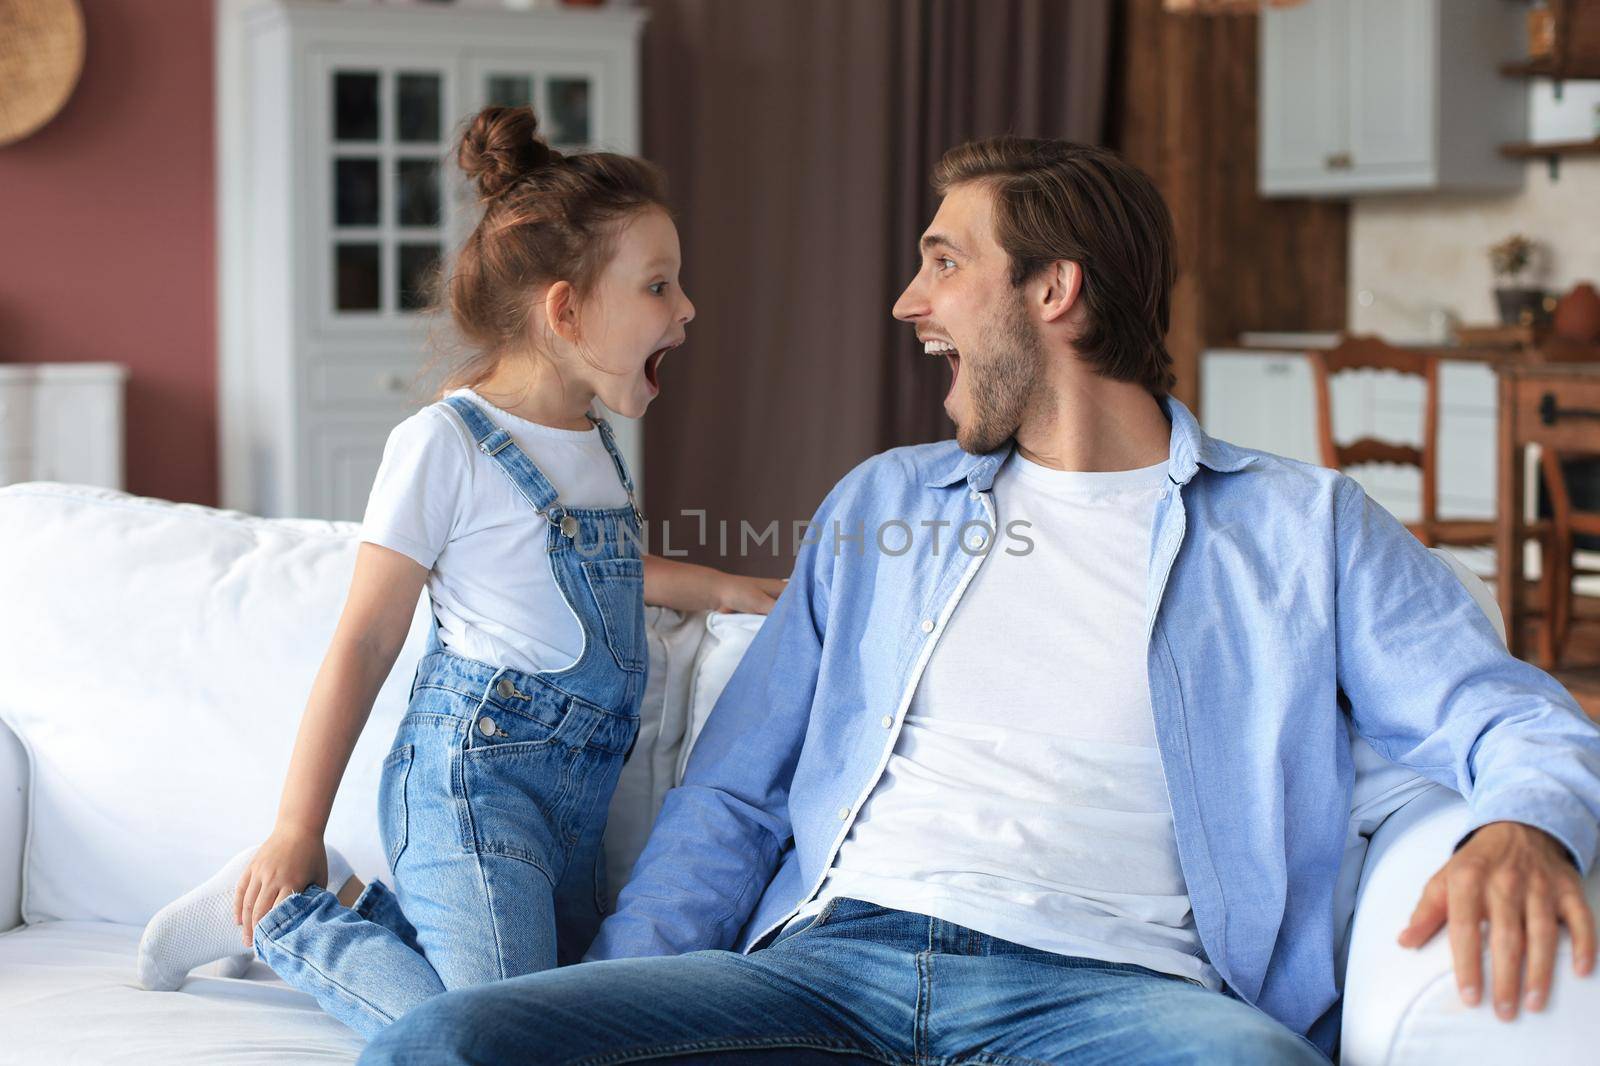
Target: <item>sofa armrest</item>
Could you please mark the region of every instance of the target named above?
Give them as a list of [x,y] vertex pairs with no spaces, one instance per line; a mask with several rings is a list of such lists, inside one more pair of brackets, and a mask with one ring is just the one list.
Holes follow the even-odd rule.
[[[1427,880],[1447,861],[1468,817],[1465,802],[1453,792],[1437,787],[1416,798],[1387,819],[1373,836],[1358,895],[1345,980],[1341,1061],[1347,1066],[1400,1066],[1412,1063],[1462,1062],[1551,1064],[1589,1062],[1600,1043],[1600,977],[1579,978],[1573,973],[1570,937],[1562,930],[1551,997],[1544,1011],[1533,1015],[1523,1010],[1515,1022],[1500,1022],[1487,1002],[1468,1009],[1458,997],[1447,936],[1442,932],[1420,949],[1402,949],[1395,940],[1409,919]],[[1585,886],[1591,906],[1600,912],[1600,876],[1590,876]]]
[[26,838],[29,766],[27,753],[18,737],[4,723],[0,721],[0,933],[21,925],[22,872]]

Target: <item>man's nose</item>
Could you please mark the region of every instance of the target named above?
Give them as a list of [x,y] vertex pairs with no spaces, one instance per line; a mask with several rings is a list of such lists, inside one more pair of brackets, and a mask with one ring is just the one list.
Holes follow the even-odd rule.
[[919,273],[908,285],[894,304],[892,314],[897,320],[910,321],[929,313],[921,290]]

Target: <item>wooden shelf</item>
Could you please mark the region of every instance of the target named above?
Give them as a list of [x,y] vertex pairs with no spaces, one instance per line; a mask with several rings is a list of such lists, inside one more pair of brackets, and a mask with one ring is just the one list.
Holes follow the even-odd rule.
[[1551,57],[1501,64],[1500,72],[1507,77],[1542,77],[1564,80],[1577,80],[1600,79],[1600,58],[1578,57],[1569,58],[1559,64]]
[[1565,155],[1600,154],[1600,138],[1582,141],[1542,142],[1521,142],[1502,145],[1500,151],[1502,155],[1513,158],[1535,158]]
[[1567,156],[1600,154],[1600,137],[1584,141],[1541,142],[1520,142],[1501,145],[1500,155],[1510,158],[1544,158],[1547,162],[1551,179],[1559,178],[1559,162],[1562,157]]

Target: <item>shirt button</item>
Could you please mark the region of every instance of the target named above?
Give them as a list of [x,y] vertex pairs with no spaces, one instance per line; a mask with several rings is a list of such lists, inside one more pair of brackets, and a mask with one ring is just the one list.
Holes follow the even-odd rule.
[[931,633],[935,627],[935,623],[931,620],[923,620],[920,624],[920,628],[923,633]]
[[974,490],[969,493],[969,499],[976,501],[981,500],[981,495],[978,491]]
[[849,807],[842,807],[839,811],[839,816],[840,820],[848,820],[850,813]]
[[887,715],[882,718],[882,724],[883,728],[888,729],[892,728],[895,720],[890,716]]
[[496,729],[496,725],[493,719],[488,716],[482,716],[478,721],[478,728],[481,733],[486,736],[494,736]]

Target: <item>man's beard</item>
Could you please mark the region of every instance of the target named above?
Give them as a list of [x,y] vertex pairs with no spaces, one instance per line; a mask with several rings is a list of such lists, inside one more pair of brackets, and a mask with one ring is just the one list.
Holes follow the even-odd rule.
[[968,420],[957,424],[957,443],[967,453],[984,454],[997,449],[1016,433],[1031,402],[1035,400],[1043,370],[1044,346],[1024,307],[1022,290],[1014,289],[1012,299],[1002,303],[983,333],[992,339],[985,356],[975,359],[968,355],[962,357],[971,402]]

